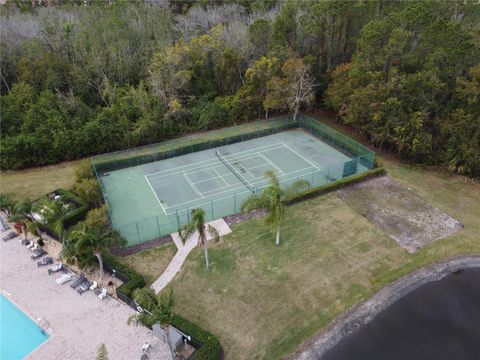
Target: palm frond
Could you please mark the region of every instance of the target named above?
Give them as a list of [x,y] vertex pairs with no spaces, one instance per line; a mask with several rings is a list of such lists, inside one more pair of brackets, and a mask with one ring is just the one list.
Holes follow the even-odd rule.
[[296,181],[288,187],[285,191],[283,195],[284,199],[287,200],[289,199],[300,192],[306,190],[310,187],[310,182],[306,180],[299,180],[297,181]]
[[250,212],[254,210],[263,209],[269,209],[271,204],[270,197],[265,194],[265,192],[261,193],[263,194],[257,195],[252,195],[245,200],[241,205],[241,211],[244,212]]
[[216,228],[213,226],[209,224],[208,227],[208,231],[209,233],[212,237],[215,242],[218,242],[220,237],[218,232]]
[[153,289],[146,287],[142,288],[140,288],[136,289],[133,293],[133,299],[143,308],[149,310],[147,311],[151,311],[158,305],[158,301]]
[[191,236],[197,231],[201,234],[204,230],[204,223],[205,211],[200,208],[196,208],[191,211],[191,217],[190,222],[180,227],[179,231],[179,235],[183,243],[185,243],[187,239]]
[[178,232],[181,239],[183,243],[185,243],[187,239],[191,237],[192,235],[196,230],[196,224],[193,222],[189,222],[181,227]]

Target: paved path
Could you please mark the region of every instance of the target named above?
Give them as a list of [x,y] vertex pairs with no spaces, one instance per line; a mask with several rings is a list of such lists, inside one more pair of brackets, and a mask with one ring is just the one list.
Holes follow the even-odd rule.
[[[175,233],[171,235],[176,245],[178,250],[177,252],[165,270],[162,274],[151,286],[155,291],[157,293],[167,286],[173,279],[180,270],[187,256],[198,243],[198,233],[196,232],[183,244],[179,235]],[[227,224],[222,218],[208,223],[207,224],[214,226],[217,230],[220,236],[223,236],[232,232]],[[211,237],[207,231],[207,241],[211,240]]]
[[[142,346],[145,341],[151,342],[153,347],[150,353],[150,359],[170,359],[168,346],[153,336],[151,331],[144,327],[127,326],[127,319],[134,312],[130,307],[112,298],[102,301],[90,291],[80,295],[67,284],[59,286],[54,280],[60,275],[53,275],[49,276],[45,267],[38,268],[35,262],[30,259],[32,252],[20,244],[17,238],[6,242],[0,240],[0,285],[2,294],[6,296],[31,317],[35,319],[41,318],[47,320],[50,326],[50,338],[27,357],[28,360],[73,359],[71,360],[95,359],[99,345],[105,343],[110,359],[121,360],[131,360],[140,359]],[[6,234],[2,232],[0,236]]]

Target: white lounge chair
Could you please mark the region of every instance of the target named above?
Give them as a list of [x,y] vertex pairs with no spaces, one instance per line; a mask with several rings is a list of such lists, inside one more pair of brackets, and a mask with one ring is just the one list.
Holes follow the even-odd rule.
[[29,249],[32,251],[38,250],[39,248],[38,244],[36,243]]
[[103,288],[102,289],[102,290],[100,294],[99,293],[98,297],[103,300],[107,295],[107,290]]
[[98,286],[97,282],[95,281],[93,281],[93,283],[91,287],[90,286],[90,290],[94,291]]
[[35,245],[33,241],[30,241],[29,244],[26,245],[27,248],[30,248],[34,246]]
[[65,274],[56,279],[56,283],[59,285],[61,285],[76,278],[76,275],[75,275],[71,273],[67,273],[69,274]]

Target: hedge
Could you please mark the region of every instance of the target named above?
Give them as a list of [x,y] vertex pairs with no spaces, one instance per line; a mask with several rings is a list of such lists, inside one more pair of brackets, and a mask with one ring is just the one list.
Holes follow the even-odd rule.
[[84,219],[89,209],[88,205],[80,198],[75,194],[73,192],[62,189],[58,189],[54,192],[61,196],[65,199],[75,204],[78,207],[65,215],[60,219],[62,225],[64,229],[67,229],[75,224],[80,221]]
[[135,289],[144,287],[146,283],[143,276],[128,266],[118,261],[115,256],[108,252],[103,252],[102,257],[106,268],[111,270],[115,270],[117,277],[121,280],[126,282],[120,286],[117,291],[131,298],[132,298],[132,294]]
[[383,167],[379,167],[361,174],[342,179],[325,185],[320,186],[301,192],[297,194],[292,198],[286,201],[287,204],[292,204],[317,196],[329,192],[336,190],[345,186],[360,182],[372,177],[383,175],[387,172]]
[[196,350],[192,358],[196,360],[216,360],[220,359],[222,352],[222,348],[220,342],[217,337],[193,323],[186,319],[176,314],[175,314],[171,322],[171,324],[182,332],[190,336],[195,340],[199,341],[202,344],[200,348]]

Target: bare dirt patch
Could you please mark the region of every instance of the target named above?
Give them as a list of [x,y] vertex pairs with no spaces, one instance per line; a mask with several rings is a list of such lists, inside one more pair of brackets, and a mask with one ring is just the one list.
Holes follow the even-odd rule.
[[463,228],[461,223],[440,210],[435,208],[429,203],[415,193],[401,185],[388,176],[382,176],[339,190],[336,194],[357,212],[379,227],[382,231],[395,240],[405,249],[410,252],[414,252],[438,239],[444,238]]

